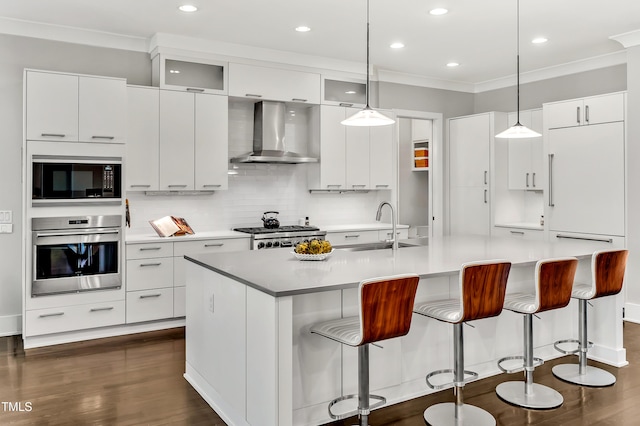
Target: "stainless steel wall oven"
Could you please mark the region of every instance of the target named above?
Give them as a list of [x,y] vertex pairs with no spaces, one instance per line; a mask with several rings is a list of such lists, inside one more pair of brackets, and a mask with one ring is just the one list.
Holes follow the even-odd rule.
[[64,293],[120,288],[122,284],[121,264],[122,244],[122,215],[109,215],[105,216],[85,216],[32,218],[33,265],[31,293],[31,297]]

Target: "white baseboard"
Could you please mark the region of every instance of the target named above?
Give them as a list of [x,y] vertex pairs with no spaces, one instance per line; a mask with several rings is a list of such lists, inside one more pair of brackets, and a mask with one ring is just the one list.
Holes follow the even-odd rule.
[[16,315],[4,316],[0,316],[0,337],[18,335],[22,333],[22,315],[18,314]]
[[624,306],[624,320],[635,323],[640,323],[640,304],[637,304],[626,302]]

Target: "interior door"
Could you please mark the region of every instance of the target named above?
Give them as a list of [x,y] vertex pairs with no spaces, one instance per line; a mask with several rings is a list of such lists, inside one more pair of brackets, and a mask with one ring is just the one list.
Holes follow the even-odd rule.
[[552,231],[559,231],[624,236],[625,187],[624,134],[624,124],[619,122],[597,125],[558,129],[549,131],[550,162],[549,203],[549,226]]

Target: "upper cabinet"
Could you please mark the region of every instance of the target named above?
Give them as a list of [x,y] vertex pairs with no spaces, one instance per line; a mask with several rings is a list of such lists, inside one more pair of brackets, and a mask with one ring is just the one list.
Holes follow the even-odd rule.
[[548,108],[547,121],[545,125],[548,129],[589,125],[611,122],[624,121],[624,93],[609,94],[548,104],[545,108]]
[[126,191],[158,191],[159,185],[159,89],[154,87],[128,86],[128,137],[126,147]]
[[281,69],[234,63],[229,63],[229,96],[248,98],[259,100],[268,100],[314,104],[320,104],[320,74]]
[[152,60],[152,84],[164,89],[202,93],[223,94],[227,94],[228,68],[228,63],[226,62],[204,59],[196,59],[172,55],[158,54]]
[[[533,138],[513,139],[508,141],[508,188],[512,190],[543,190],[542,137]],[[525,126],[541,134],[543,133],[542,116],[542,109],[537,109],[533,110],[520,111],[520,123]],[[517,113],[510,113],[508,116],[508,127],[513,126],[517,120]]]
[[127,97],[125,80],[105,77],[97,77],[29,70],[25,72],[26,84],[26,140],[76,141],[87,142],[125,143],[126,138],[126,114]]
[[366,83],[358,80],[349,81],[333,79],[328,77],[323,77],[322,82],[322,104],[333,105],[346,107],[359,106],[363,107],[366,103]]
[[355,108],[348,108],[336,106],[322,105],[320,109],[320,140],[316,143],[315,150],[320,158],[320,163],[313,165],[309,165],[309,183],[311,189],[345,191],[351,191],[377,189],[392,189],[394,181],[394,175],[393,126],[369,127],[355,127],[342,125],[341,121],[359,110]]

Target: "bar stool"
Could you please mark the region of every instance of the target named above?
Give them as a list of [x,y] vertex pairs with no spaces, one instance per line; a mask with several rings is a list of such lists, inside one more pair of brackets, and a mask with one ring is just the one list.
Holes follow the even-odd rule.
[[[574,283],[572,294],[572,298],[578,299],[579,317],[579,339],[573,339],[561,340],[554,343],[554,347],[559,351],[565,354],[579,354],[579,364],[558,364],[552,368],[552,373],[559,379],[572,383],[585,386],[600,387],[613,385],[617,379],[614,375],[602,369],[587,365],[587,351],[593,344],[587,339],[587,302],[592,299],[618,294],[622,288],[628,255],[628,251],[624,249],[604,250],[594,252],[591,263],[592,279],[591,284]],[[571,351],[564,350],[557,346],[564,343],[578,343],[578,349]]]
[[[526,408],[537,409],[549,409],[559,407],[564,402],[561,394],[552,388],[533,382],[533,372],[536,367],[543,364],[543,359],[533,357],[533,315],[541,312],[565,307],[569,304],[578,261],[575,257],[541,260],[537,262],[535,270],[535,294],[515,293],[505,295],[504,309],[517,313],[524,314],[524,355],[501,358],[498,362],[498,367],[505,373],[525,372],[525,381],[515,381],[503,382],[496,387],[496,392],[500,398],[509,403]],[[507,369],[502,366],[503,362],[516,359],[523,359],[523,366],[515,369]]]
[[[335,399],[329,403],[328,410],[331,418],[340,420],[358,414],[360,418],[360,426],[367,426],[370,410],[383,405],[386,401],[385,397],[369,394],[369,344],[392,338],[406,335],[410,328],[413,306],[419,278],[417,274],[403,274],[386,277],[380,277],[362,281],[359,285],[359,316],[349,317],[326,321],[313,325],[310,331],[343,344],[358,348],[358,394],[347,395]],[[337,402],[358,397],[358,406],[356,410],[336,416],[331,409]],[[375,399],[379,401],[370,405],[370,399]]]
[[[459,279],[460,293],[459,298],[434,301],[418,304],[414,308],[415,313],[453,324],[454,332],[454,369],[440,370],[429,373],[426,377],[427,385],[433,389],[442,389],[451,385],[454,386],[455,403],[442,403],[431,406],[424,411],[424,420],[430,425],[439,425],[446,424],[483,426],[496,424],[495,418],[485,410],[463,403],[463,385],[478,377],[477,373],[464,370],[463,326],[464,322],[497,316],[502,311],[511,263],[504,260],[491,260],[466,263],[462,265]],[[429,378],[444,373],[454,373],[454,382],[438,385],[431,384]]]

